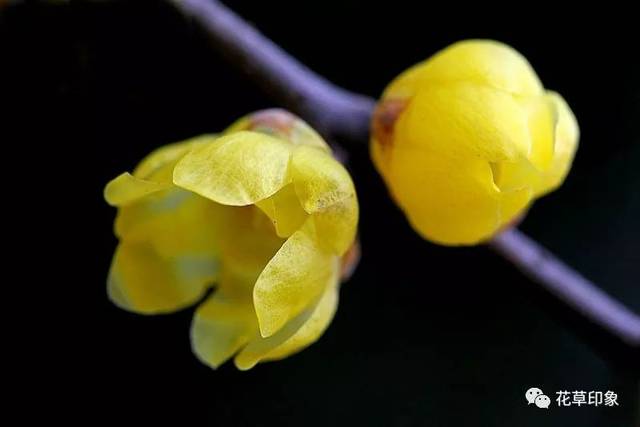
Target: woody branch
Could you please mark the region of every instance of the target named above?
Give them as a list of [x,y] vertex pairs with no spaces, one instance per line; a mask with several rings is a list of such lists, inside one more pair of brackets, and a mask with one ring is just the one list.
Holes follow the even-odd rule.
[[[178,10],[201,26],[207,33],[214,47],[220,51],[242,72],[259,85],[276,100],[305,119],[326,136],[365,143],[368,139],[370,120],[376,102],[372,98],[351,92],[335,85],[302,64],[217,0],[171,0]],[[640,345],[640,317],[541,246],[514,227],[495,237],[488,245],[565,306],[578,313],[583,319],[596,325],[625,346],[637,349]]]

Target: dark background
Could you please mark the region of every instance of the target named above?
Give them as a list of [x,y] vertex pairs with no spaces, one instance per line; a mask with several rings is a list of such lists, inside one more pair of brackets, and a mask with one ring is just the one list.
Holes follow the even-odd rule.
[[[352,150],[349,165],[360,195],[363,256],[355,276],[343,286],[338,314],[321,340],[304,352],[280,362],[263,364],[248,372],[237,372],[231,362],[214,371],[199,363],[190,352],[188,330],[193,309],[162,317],[137,316],[117,309],[106,299],[105,280],[116,240],[111,231],[115,211],[102,200],[103,185],[122,171],[129,170],[154,147],[206,132],[218,131],[243,114],[275,104],[211,50],[201,32],[161,1],[32,3],[5,8],[0,25],[3,66],[2,93],[19,95],[4,102],[28,121],[15,137],[55,171],[44,178],[37,169],[26,177],[47,187],[36,195],[48,231],[46,259],[56,266],[52,274],[56,298],[45,301],[55,311],[45,322],[61,321],[62,327],[37,329],[36,341],[43,341],[35,366],[47,366],[50,355],[64,361],[65,369],[48,366],[49,371],[63,371],[67,389],[29,397],[30,402],[65,400],[55,410],[66,419],[154,423],[164,421],[206,425],[555,426],[638,426],[638,355],[621,357],[620,349],[597,330],[579,321],[487,248],[442,248],[419,239],[390,200],[363,147]],[[536,203],[521,228],[635,311],[640,311],[639,198],[640,34],[632,12],[617,8],[561,12],[557,5],[522,4],[508,8],[472,7],[452,3],[444,6],[396,0],[375,6],[366,1],[264,1],[227,3],[303,62],[340,85],[374,96],[400,71],[456,40],[473,37],[494,38],[511,44],[530,60],[546,87],[559,91],[573,108],[582,129],[581,143],[571,174],[560,190]],[[556,407],[556,390],[612,390],[618,393],[620,407]],[[525,404],[524,391],[536,385],[553,399],[548,412]]]

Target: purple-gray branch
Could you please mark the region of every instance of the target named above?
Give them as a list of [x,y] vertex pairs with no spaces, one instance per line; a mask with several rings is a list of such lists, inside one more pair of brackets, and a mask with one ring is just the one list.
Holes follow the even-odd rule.
[[333,84],[293,58],[277,45],[260,33],[248,23],[217,1],[187,0],[171,0],[187,17],[191,17],[207,31],[215,47],[219,50],[239,69],[287,108],[296,113],[310,123],[323,134],[338,137],[365,139],[368,137],[370,119],[375,103],[371,98],[348,91]]
[[602,290],[579,273],[571,268],[546,249],[517,229],[514,228],[503,232],[495,237],[489,244],[494,251],[501,255],[534,281],[542,286],[549,292],[570,307],[632,347],[640,347],[640,317],[625,306],[611,297]]
[[[170,0],[182,13],[195,21],[206,30],[213,45],[229,58],[231,62],[285,106],[298,114],[325,135],[353,140],[367,141],[369,133],[370,120],[375,103],[373,99],[338,87],[302,64],[217,0]],[[516,229],[510,229],[495,237],[489,246],[565,305],[573,309],[608,333],[630,347],[640,348],[640,317],[568,266],[551,253]]]

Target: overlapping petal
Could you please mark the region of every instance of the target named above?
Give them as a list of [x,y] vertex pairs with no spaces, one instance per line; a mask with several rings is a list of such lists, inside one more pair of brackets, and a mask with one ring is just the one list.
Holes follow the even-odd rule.
[[174,169],[173,176],[175,184],[224,205],[243,206],[253,204],[272,195],[282,188],[288,182],[288,168],[290,156],[290,146],[284,141],[261,133],[246,131],[241,131],[220,137],[212,143],[194,149],[180,160]]
[[470,40],[456,43],[403,73],[389,85],[375,111],[372,125],[371,154],[376,167],[411,223],[425,238],[444,244],[475,244],[489,239],[497,232],[521,217],[534,199],[556,188],[564,179],[570,167],[578,142],[578,126],[571,111],[559,95],[545,91],[534,71],[524,57],[506,45],[488,40]]
[[544,96],[535,97],[523,102],[527,122],[530,141],[530,149],[527,158],[538,171],[544,171],[548,169],[554,156],[555,144],[555,133],[557,125],[557,111],[555,106],[549,96],[543,95]]
[[185,253],[173,256],[163,256],[148,242],[130,242],[124,241],[119,244],[113,259],[108,280],[108,293],[111,300],[121,308],[143,314],[156,314],[174,311],[190,305],[200,299],[206,289],[216,278],[219,266],[215,257],[204,254]]
[[319,299],[311,304],[301,313],[290,321],[275,334],[268,337],[256,336],[238,354],[235,359],[235,364],[239,369],[246,370],[251,368],[261,361],[279,360],[301,350],[316,341],[326,329],[333,318],[338,305],[338,289],[336,284],[338,269],[336,267],[325,290]]
[[151,180],[168,184],[172,183],[172,172],[176,162],[191,150],[196,147],[211,143],[216,140],[217,136],[213,134],[206,134],[175,143],[169,144],[161,147],[153,151],[140,162],[134,170],[133,175],[141,179]]
[[575,116],[562,96],[554,92],[548,92],[557,112],[557,125],[555,131],[555,141],[553,158],[549,167],[545,172],[542,185],[538,195],[542,195],[554,190],[561,185],[569,171],[577,149],[580,131]]
[[191,327],[191,343],[193,351],[202,362],[212,367],[216,368],[232,357],[240,350],[256,335],[258,328],[250,290],[253,283],[249,280],[228,275],[221,280],[224,284],[223,289],[218,290],[202,304],[196,310]]
[[220,226],[215,219],[220,217],[220,207],[201,197],[175,187],[171,183],[171,172],[176,162],[193,147],[211,141],[212,137],[204,136],[158,149],[145,158],[132,174],[123,174],[109,183],[105,190],[105,198],[119,207],[115,225],[116,234],[121,240],[113,259],[108,280],[108,292],[111,299],[118,305],[128,310],[148,314],[165,313],[185,307],[197,301],[217,277],[219,266],[218,252],[213,240]]
[[359,213],[356,192],[352,181],[345,168],[327,153],[310,147],[301,147],[294,152],[292,160],[292,174],[296,192],[305,211],[311,215],[316,229],[316,234],[324,248],[332,251],[338,255],[344,254],[354,240]]
[[223,291],[217,292],[196,310],[191,330],[191,339],[194,352],[200,360],[212,367],[216,368],[235,355],[235,363],[238,368],[244,370],[251,368],[261,361],[278,360],[300,351],[317,340],[327,328],[335,313],[338,302],[338,269],[336,268],[326,285],[324,292],[275,334],[268,337],[262,337],[259,331],[250,295],[239,293],[228,294]]
[[138,178],[126,172],[120,175],[108,183],[104,191],[104,198],[111,206],[124,206],[146,196],[162,190],[168,188],[170,184],[166,184],[154,181],[150,181]]
[[457,241],[472,244],[492,233],[500,226],[500,193],[493,183],[491,170],[487,162],[476,159],[460,159],[415,149],[399,149],[394,151],[394,157],[390,174],[393,191],[411,223],[421,235],[430,240],[437,242]]
[[520,96],[533,96],[540,95],[543,90],[542,84],[528,61],[518,51],[498,41],[477,39],[457,42],[438,52],[427,61],[413,66],[398,77],[385,90],[385,96],[392,96],[401,97],[413,95],[418,88],[429,86],[460,82],[468,82],[473,83]]
[[[122,174],[104,189],[107,200],[119,208],[115,230],[120,242],[113,261],[108,283],[110,298],[124,309],[149,314],[162,313],[182,308],[200,299],[211,285],[216,287],[213,293],[196,311],[191,330],[192,348],[199,359],[214,368],[235,355],[238,368],[248,369],[260,361],[283,358],[316,341],[330,322],[337,306],[337,295],[343,256],[353,246],[358,213],[357,200],[351,179],[342,166],[331,157],[329,147],[308,125],[286,112],[274,110],[250,115],[235,124],[220,137],[207,136],[161,148],[145,158],[132,174]],[[349,271],[355,259],[352,255],[345,263]]]
[[111,265],[109,284],[109,293],[117,304],[129,310],[144,313],[160,313],[179,309],[196,301],[207,287],[216,279],[219,266],[219,248],[215,242],[221,228],[222,208],[199,196],[179,189],[164,190],[162,198],[157,193],[121,208],[116,221],[116,231],[121,240]]
[[510,94],[474,84],[466,83],[454,83],[442,86],[437,85],[424,87],[416,93],[405,111],[400,117],[397,124],[397,138],[398,148],[411,147],[446,153],[454,157],[478,157],[491,162],[504,161],[514,161],[530,152],[530,142],[526,117],[523,113],[523,106]]
[[124,206],[148,195],[171,187],[173,178],[173,168],[178,160],[192,149],[215,140],[215,135],[204,135],[178,143],[170,144],[153,151],[141,161],[132,174],[125,172],[108,183],[104,191],[104,196],[107,202],[113,206]]
[[300,203],[300,200],[297,194],[295,185],[292,182],[284,187],[274,195],[255,203],[272,221],[275,227],[277,235],[284,238],[288,237],[298,230],[308,217],[308,213],[303,208]]
[[223,134],[232,134],[241,131],[252,131],[257,132],[275,137],[294,145],[301,145],[319,148],[329,153],[331,150],[327,144],[318,133],[305,122],[294,115],[282,109],[268,109],[252,113],[238,120],[225,130]]
[[327,283],[332,276],[339,261],[335,255],[325,251],[319,245],[314,224],[309,220],[287,240],[266,266],[256,281],[253,297],[256,312],[262,336],[266,337],[271,336],[302,311],[316,298],[322,293]]

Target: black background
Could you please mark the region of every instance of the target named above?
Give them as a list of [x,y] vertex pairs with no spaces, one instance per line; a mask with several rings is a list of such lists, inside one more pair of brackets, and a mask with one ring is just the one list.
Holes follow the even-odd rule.
[[[27,177],[48,186],[36,196],[41,221],[51,234],[37,255],[53,263],[55,297],[45,302],[55,311],[46,321],[62,321],[64,327],[38,329],[33,341],[42,342],[33,370],[46,365],[52,355],[64,360],[64,379],[76,386],[29,397],[30,402],[60,398],[66,402],[55,409],[67,420],[87,413],[85,421],[179,422],[183,424],[236,425],[620,426],[638,426],[638,359],[619,360],[617,347],[558,305],[505,262],[485,248],[445,248],[420,240],[390,200],[363,147],[352,150],[349,165],[360,195],[363,256],[354,278],[343,286],[338,314],[321,341],[294,357],[239,373],[230,362],[214,372],[200,363],[190,353],[188,332],[192,309],[161,317],[136,316],[117,309],[106,298],[105,279],[116,240],[111,231],[115,211],[102,200],[102,186],[122,171],[129,170],[154,147],[206,132],[218,131],[243,114],[275,104],[213,52],[200,32],[162,1],[32,3],[3,10],[1,42],[9,78],[2,79],[3,93],[18,94],[14,110],[29,119],[17,135],[55,171],[43,178],[37,170]],[[621,9],[560,12],[558,5],[520,4],[507,7],[437,5],[397,0],[376,5],[363,1],[326,0],[313,2],[277,1],[227,3],[306,64],[342,86],[374,96],[400,71],[456,40],[473,37],[494,38],[511,44],[529,58],[546,87],[559,91],[571,105],[581,125],[582,141],[571,173],[562,189],[536,203],[521,228],[636,311],[640,311],[638,217],[640,85],[639,32],[632,13]],[[619,394],[619,408],[558,408],[554,399],[558,390],[613,390]],[[548,412],[526,405],[524,392],[535,385],[553,398]]]

